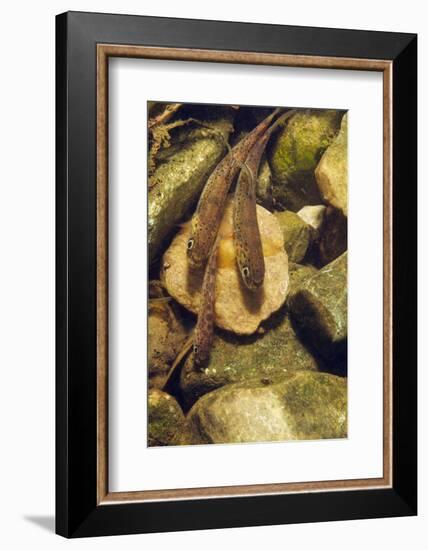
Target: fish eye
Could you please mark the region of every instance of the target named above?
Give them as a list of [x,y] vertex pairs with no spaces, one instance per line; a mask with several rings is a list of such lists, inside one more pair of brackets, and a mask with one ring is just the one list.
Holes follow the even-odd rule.
[[198,351],[198,347],[197,345],[193,345],[193,351],[196,355]]
[[194,239],[192,238],[188,240],[187,245],[187,249],[190,250],[193,248],[194,243]]
[[242,273],[245,278],[248,278],[250,274],[250,271],[248,267],[246,265],[244,268],[243,266]]

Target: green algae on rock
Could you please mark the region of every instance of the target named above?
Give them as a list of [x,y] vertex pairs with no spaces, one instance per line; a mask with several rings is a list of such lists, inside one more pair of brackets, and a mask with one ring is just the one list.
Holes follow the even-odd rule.
[[304,258],[312,240],[313,234],[312,228],[294,212],[290,211],[285,211],[281,212],[277,212],[274,214],[278,221],[282,230],[284,238],[284,246],[290,261],[297,262],[301,262]]
[[318,273],[318,269],[311,265],[304,265],[292,262],[290,262],[289,266],[290,286],[289,297],[301,286],[303,282]]
[[157,389],[151,389],[148,394],[148,446],[164,446],[173,444],[173,440],[183,428],[185,420],[184,414],[176,400],[170,395]]
[[337,136],[324,153],[315,171],[316,179],[323,198],[326,202],[342,211],[345,216],[347,216],[348,210],[348,176],[347,159],[348,155],[347,144],[348,125],[347,124],[347,113],[343,117],[340,130]]
[[[256,332],[260,324],[281,308],[285,301],[288,293],[288,258],[284,248],[283,236],[276,216],[257,204],[257,217],[262,244],[265,267],[265,275],[263,287],[254,292],[245,288],[237,264],[234,240],[233,217],[233,195],[228,198],[219,230],[219,246],[217,262],[215,307],[215,324],[219,327],[245,336]],[[203,270],[190,270],[187,253],[187,245],[190,234],[190,224],[185,224],[177,234],[164,254],[161,275],[161,279],[170,296],[193,313],[197,313],[201,303],[201,289],[203,277]]]
[[315,230],[318,231],[322,225],[326,209],[326,205],[307,205],[298,211],[297,214],[298,216]]
[[314,171],[322,155],[334,138],[339,129],[342,112],[334,110],[316,110],[306,109],[297,112],[289,121],[285,128],[279,132],[277,137],[270,149],[269,161],[273,176],[272,193],[274,202],[282,207],[297,211],[307,204],[316,205],[322,203],[322,198],[314,176]]
[[209,175],[228,149],[225,142],[227,126],[222,125],[216,134],[216,125],[210,122],[214,130],[202,128],[197,129],[193,128],[183,130],[178,133],[172,145],[158,154],[159,164],[152,176],[153,186],[149,191],[148,210],[148,230],[149,262],[152,263],[158,255],[166,239],[174,228],[189,215],[199,196]]
[[179,444],[234,443],[345,438],[347,434],[347,390],[346,379],[329,374],[310,371],[299,371],[288,374],[282,381],[262,379],[241,383],[231,384],[207,394],[197,401],[188,414],[182,434],[179,438]]
[[347,251],[338,258],[325,266],[315,275],[306,279],[294,288],[289,297],[288,304],[292,317],[317,350],[325,359],[329,359],[342,352],[346,346],[347,332]]
[[206,368],[201,371],[195,370],[191,355],[187,360],[181,374],[180,387],[187,404],[191,404],[202,395],[212,390],[231,383],[254,379],[278,377],[284,376],[289,372],[296,370],[317,370],[317,361],[298,339],[291,325],[290,320],[284,308],[263,324],[263,332],[249,337],[239,337],[229,333],[222,333],[215,335],[209,363]]

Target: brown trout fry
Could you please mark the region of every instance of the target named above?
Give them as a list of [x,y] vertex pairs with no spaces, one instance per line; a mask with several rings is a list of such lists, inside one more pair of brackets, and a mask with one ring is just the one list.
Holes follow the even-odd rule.
[[261,238],[257,220],[256,199],[256,184],[261,158],[267,143],[275,128],[292,115],[295,111],[288,111],[267,129],[249,152],[239,176],[235,194],[233,218],[235,247],[238,266],[245,285],[251,290],[255,290],[261,286],[264,280],[265,268]]
[[245,160],[249,151],[269,126],[273,119],[281,109],[277,108],[272,114],[267,117],[253,130],[234,147],[230,151],[217,166],[208,179],[199,200],[196,211],[192,219],[192,228],[191,235],[188,241],[188,260],[191,267],[198,268],[202,266],[207,259],[216,237],[221,220],[228,192],[232,182]]
[[205,366],[208,361],[212,344],[215,315],[215,288],[216,282],[217,262],[219,239],[217,239],[209,257],[205,270],[201,292],[201,301],[196,325],[194,333],[193,345],[194,361],[194,366],[200,369]]

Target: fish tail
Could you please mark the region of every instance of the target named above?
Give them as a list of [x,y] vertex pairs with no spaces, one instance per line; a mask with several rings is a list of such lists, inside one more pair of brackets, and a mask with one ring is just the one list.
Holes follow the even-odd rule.
[[273,122],[269,127],[266,132],[269,135],[280,125],[282,124],[290,118],[296,113],[296,109],[290,109],[284,113]]
[[192,222],[191,220],[187,220],[187,221],[175,224],[177,225],[175,226],[181,229],[187,228]]

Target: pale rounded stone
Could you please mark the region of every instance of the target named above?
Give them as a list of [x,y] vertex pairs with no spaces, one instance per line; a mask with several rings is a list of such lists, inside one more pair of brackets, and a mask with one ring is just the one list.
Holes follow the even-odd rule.
[[332,206],[342,211],[345,216],[347,216],[348,210],[348,181],[347,158],[347,115],[345,114],[342,120],[341,127],[339,133],[335,139],[325,152],[320,161],[315,171],[316,180],[321,193],[324,200]]
[[297,215],[304,221],[314,229],[317,230],[321,227],[326,209],[326,205],[313,205],[315,206],[307,205],[297,212]]
[[[257,214],[265,261],[265,277],[263,286],[255,292],[248,290],[244,285],[237,267],[233,235],[233,198],[229,197],[219,232],[221,238],[219,246],[216,286],[215,321],[218,327],[240,334],[252,334],[257,330],[261,322],[266,319],[283,305],[288,293],[289,282],[287,254],[284,249],[284,242],[281,229],[275,216],[261,206],[257,205]],[[164,255],[161,273],[161,278],[169,294],[177,301],[192,312],[197,313],[200,305],[200,292],[203,276],[203,269],[195,271],[189,268],[187,257],[187,242],[190,231],[190,224],[185,224],[177,235]]]

